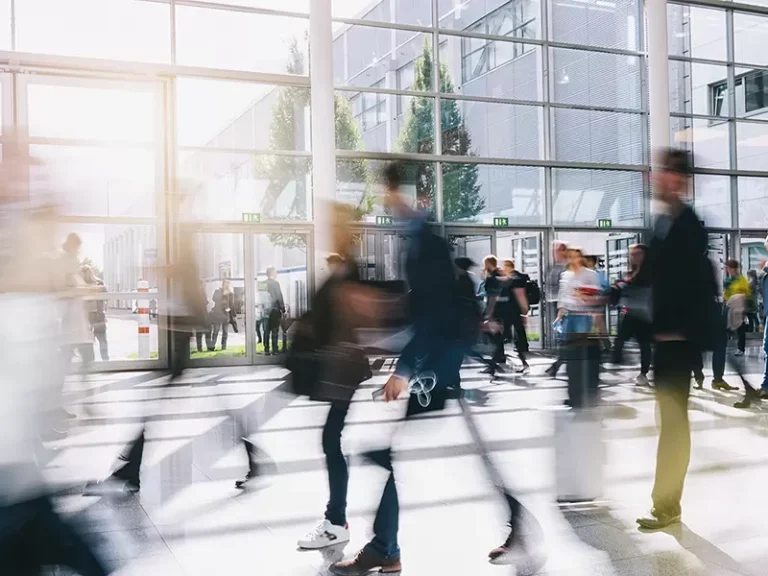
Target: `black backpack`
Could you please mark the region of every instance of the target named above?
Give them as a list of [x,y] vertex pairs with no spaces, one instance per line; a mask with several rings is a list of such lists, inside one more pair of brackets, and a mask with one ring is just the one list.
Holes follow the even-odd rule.
[[529,305],[536,305],[540,303],[541,297],[541,292],[537,281],[529,279],[526,283],[525,289],[526,293],[526,297]]

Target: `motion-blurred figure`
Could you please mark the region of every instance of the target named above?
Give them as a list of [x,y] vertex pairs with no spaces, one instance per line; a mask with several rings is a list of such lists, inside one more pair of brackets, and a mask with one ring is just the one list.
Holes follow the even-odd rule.
[[[766,324],[767,328],[764,328],[763,348],[764,358],[764,374],[760,393],[762,398],[768,398],[768,324]],[[768,261],[764,261],[762,264],[762,275],[760,279],[760,291],[763,304],[763,310],[764,314],[768,305]],[[766,240],[766,245],[768,245],[768,237]]]
[[[389,164],[383,174],[387,204],[397,216],[407,220],[411,239],[407,256],[406,273],[410,291],[410,308],[414,335],[401,354],[395,371],[383,388],[384,401],[393,401],[408,388],[409,379],[430,371],[434,372],[434,387],[426,407],[421,406],[414,395],[410,395],[405,418],[426,410],[439,410],[444,406],[449,388],[459,387],[459,373],[464,350],[461,338],[455,290],[455,276],[449,248],[444,240],[431,233],[426,224],[426,215],[411,208],[409,200],[401,190],[401,173],[398,164]],[[368,458],[389,472],[373,526],[374,538],[351,559],[333,564],[330,568],[332,573],[344,576],[362,575],[377,569],[384,573],[401,571],[400,550],[397,539],[399,524],[399,506],[391,457],[391,448],[368,453]]]
[[525,324],[529,308],[526,292],[527,285],[530,280],[529,276],[516,270],[514,259],[505,259],[503,265],[505,280],[505,290],[508,294],[507,316],[504,323],[504,339],[514,341],[518,356],[521,362],[521,367],[516,371],[525,374],[531,370],[527,360],[529,349]]
[[708,349],[712,349],[718,326],[717,288],[713,267],[707,256],[707,232],[695,213],[684,201],[691,172],[691,160],[686,152],[678,150],[660,151],[659,169],[654,171],[655,184],[654,191],[660,209],[655,221],[649,253],[653,270],[652,284],[653,318],[652,330],[656,342],[655,359],[655,388],[660,417],[660,430],[654,488],[652,493],[653,507],[647,517],[637,519],[638,524],[644,529],[661,529],[680,522],[683,487],[690,458],[690,430],[688,412],[692,359]]
[[595,316],[600,312],[597,308],[602,300],[602,291],[598,274],[585,266],[585,258],[581,248],[571,247],[568,251],[568,267],[560,277],[560,290],[558,298],[558,321],[562,323],[565,340],[565,348],[561,356],[567,360],[568,388],[568,397],[567,404],[573,408],[581,408],[596,405],[599,380],[600,354],[600,345],[593,332]]
[[[566,243],[555,240],[552,245],[553,257],[553,262],[547,274],[547,281],[545,285],[545,290],[548,314],[548,320],[550,324],[558,317],[559,311],[559,305],[558,301],[561,275],[565,270],[568,260]],[[559,347],[560,343],[559,339],[559,335],[555,334],[553,341],[558,350],[556,359],[546,371],[546,374],[553,378],[556,376],[563,361],[561,356]]]
[[[267,276],[266,285],[269,298],[269,305],[266,311],[267,316],[264,337],[264,345],[265,355],[269,356],[271,353],[276,355],[279,353],[278,342],[278,333],[283,315],[286,310],[281,287],[277,279],[277,273],[274,267],[271,266],[266,269]],[[270,353],[270,342],[272,351]]]
[[484,285],[486,296],[486,304],[484,314],[484,326],[493,345],[493,350],[489,365],[483,372],[494,377],[497,372],[502,372],[506,362],[506,355],[504,345],[504,323],[507,318],[509,303],[509,290],[505,290],[504,278],[498,267],[498,261],[494,255],[488,255],[483,260],[485,278]]
[[[107,337],[106,315],[105,311],[107,302],[104,300],[99,299],[88,301],[88,318],[92,334],[98,342],[100,355],[102,361],[109,361],[109,353]],[[85,265],[81,268],[84,280],[88,286],[92,287],[96,292],[103,293],[107,291],[103,281],[96,277],[91,266]]]
[[[57,357],[59,342],[58,296],[51,288],[61,285],[61,278],[50,255],[53,251],[52,212],[41,210],[27,215],[14,211],[12,219],[17,230],[5,238],[11,244],[2,246],[4,252],[0,274],[0,315],[8,326],[24,326],[24,330],[0,330],[0,491],[0,557],[4,574],[19,576],[37,576],[44,567],[68,567],[83,576],[103,576],[108,572],[76,530],[54,510],[37,458],[43,448],[39,441],[51,426],[50,417],[59,406],[63,363],[50,360]],[[79,267],[73,273],[80,274]]]
[[724,281],[724,290],[723,294],[726,307],[728,330],[731,335],[736,335],[737,341],[737,349],[736,356],[744,355],[746,346],[747,315],[752,297],[752,290],[750,282],[740,271],[740,263],[734,259],[729,259],[726,263],[726,277]]
[[641,365],[640,372],[635,381],[638,386],[649,386],[647,375],[650,369],[651,361],[651,301],[650,297],[651,283],[651,273],[650,266],[646,264],[647,247],[642,244],[635,244],[629,247],[629,262],[630,268],[626,278],[616,283],[612,291],[612,300],[620,305],[620,315],[618,333],[614,343],[613,358],[613,364],[622,364],[624,344],[631,338],[635,338],[640,348]]
[[[327,260],[331,274],[314,297],[311,308],[313,334],[315,345],[320,349],[331,349],[343,346],[357,346],[356,329],[359,325],[360,307],[355,305],[364,297],[357,266],[352,256],[353,240],[350,224],[352,215],[346,206],[335,205],[332,235],[333,252]],[[350,537],[346,515],[349,474],[347,462],[341,447],[341,436],[352,399],[340,396],[333,398],[317,398],[331,401],[322,433],[322,444],[328,474],[329,496],[324,518],[315,529],[298,541],[298,547],[305,549],[317,549],[348,541]]]
[[759,316],[760,304],[760,282],[758,278],[757,270],[751,268],[747,273],[747,278],[750,285],[750,297],[747,303],[747,323],[749,331],[755,333],[759,332],[760,324]]
[[[199,278],[193,233],[187,224],[178,223],[176,234],[176,257],[167,269],[170,283],[170,296],[167,307],[168,323],[171,334],[171,379],[167,386],[173,386],[189,363],[191,338],[198,332],[205,332],[209,323],[206,307],[206,296]],[[143,424],[139,436],[128,446],[127,453],[120,456],[112,473],[107,479],[86,485],[85,494],[99,494],[117,491],[138,492],[140,488],[140,476],[145,440],[145,424]]]

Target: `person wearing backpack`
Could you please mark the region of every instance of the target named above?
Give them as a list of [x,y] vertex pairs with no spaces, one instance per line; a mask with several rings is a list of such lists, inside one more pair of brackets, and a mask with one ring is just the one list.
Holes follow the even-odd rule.
[[505,339],[508,334],[513,340],[522,365],[516,372],[526,374],[530,372],[530,367],[527,361],[529,349],[525,325],[525,321],[529,312],[528,291],[531,281],[529,276],[515,270],[515,261],[507,258],[503,263],[504,274],[506,278],[508,294],[508,301],[507,316],[505,320]]
[[705,351],[712,349],[717,338],[721,316],[717,304],[717,286],[712,265],[707,256],[708,242],[707,231],[691,207],[684,201],[692,169],[692,160],[684,150],[668,149],[660,152],[658,166],[654,168],[654,192],[659,208],[649,249],[650,263],[653,274],[651,282],[653,307],[652,331],[655,342],[655,389],[660,418],[660,430],[654,486],[652,493],[653,506],[649,515],[637,519],[638,526],[647,530],[660,530],[681,522],[681,501],[690,457],[691,443],[688,405],[692,367],[691,359]]

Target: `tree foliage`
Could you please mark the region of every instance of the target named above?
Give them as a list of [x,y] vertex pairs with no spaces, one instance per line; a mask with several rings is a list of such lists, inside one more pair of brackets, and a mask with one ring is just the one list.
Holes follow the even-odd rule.
[[[278,156],[256,157],[255,162],[255,173],[257,178],[269,181],[262,203],[261,212],[266,219],[275,218],[277,202],[292,182],[296,188],[296,193],[286,218],[305,220],[308,213],[307,203],[309,196],[306,186],[307,176],[311,170],[311,159],[306,157]],[[308,118],[305,112],[310,106],[310,90],[299,87],[282,87],[278,91],[272,110],[270,129],[270,150],[302,150],[308,148],[304,141],[309,131]],[[363,191],[356,208],[358,219],[371,212],[373,204],[367,161],[355,159],[337,162],[336,181],[361,183]],[[334,101],[336,149],[357,150],[362,149],[362,139],[353,117],[349,103],[341,94],[335,94]],[[304,74],[304,58],[295,40],[290,47],[290,57],[287,72],[293,74]],[[283,245],[292,243],[278,239]]]
[[[471,220],[485,208],[485,201],[480,195],[477,164],[443,163],[443,213],[446,221]],[[412,97],[404,128],[400,134],[398,146],[402,152],[433,154],[434,150],[435,133],[434,118],[434,98]],[[440,111],[442,132],[441,151],[442,155],[463,156],[472,156],[471,138],[467,130],[457,100],[442,98]],[[431,163],[414,163],[406,166],[406,182],[415,182],[417,196],[426,208],[434,210],[436,185],[435,166]],[[415,61],[413,91],[433,91],[433,61],[430,41],[426,39],[422,53]],[[439,70],[439,91],[443,93],[454,93],[454,86],[446,66],[441,64]]]

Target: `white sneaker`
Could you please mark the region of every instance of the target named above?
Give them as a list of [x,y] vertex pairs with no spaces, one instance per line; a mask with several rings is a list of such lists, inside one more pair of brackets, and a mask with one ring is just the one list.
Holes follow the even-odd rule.
[[648,379],[646,375],[645,374],[641,374],[636,377],[635,382],[636,386],[649,386],[650,384]]
[[298,541],[298,546],[303,549],[320,549],[329,546],[349,541],[350,535],[348,525],[343,527],[331,524],[327,519],[319,523],[315,529]]

